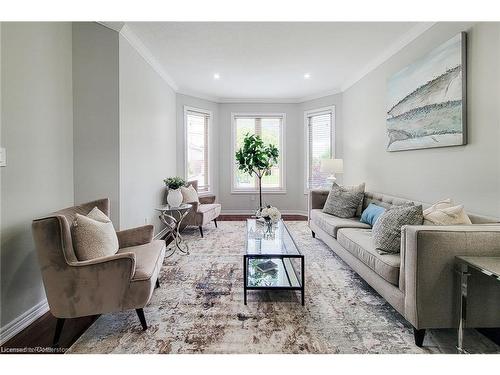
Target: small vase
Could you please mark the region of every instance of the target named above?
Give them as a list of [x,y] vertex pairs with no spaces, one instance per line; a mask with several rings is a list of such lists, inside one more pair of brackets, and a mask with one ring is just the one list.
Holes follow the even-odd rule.
[[274,237],[274,225],[272,221],[268,218],[265,218],[266,230],[264,234],[264,238],[269,239],[275,238]]
[[179,207],[183,201],[183,197],[180,188],[176,189],[169,189],[167,197],[167,203],[172,207]]

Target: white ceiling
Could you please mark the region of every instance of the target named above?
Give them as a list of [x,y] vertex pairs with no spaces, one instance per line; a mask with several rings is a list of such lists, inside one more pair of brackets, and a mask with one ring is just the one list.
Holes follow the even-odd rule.
[[[339,22],[317,23],[287,22],[255,23],[232,22],[228,23],[198,22],[127,22],[126,26],[150,52],[150,57],[172,81],[178,92],[221,100],[242,99],[275,99],[298,100],[340,91],[381,59],[413,38],[416,33],[422,32],[424,24],[395,22]],[[220,73],[220,80],[213,80],[214,73]],[[310,73],[311,79],[304,79],[304,73]]]

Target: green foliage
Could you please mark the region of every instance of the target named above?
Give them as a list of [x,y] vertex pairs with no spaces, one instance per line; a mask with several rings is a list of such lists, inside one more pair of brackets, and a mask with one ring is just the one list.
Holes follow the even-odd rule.
[[164,180],[165,185],[170,189],[172,189],[174,190],[186,185],[186,181],[180,177],[176,176],[177,177],[170,177]]
[[278,163],[279,152],[276,146],[272,144],[265,144],[259,136],[247,133],[243,141],[243,147],[238,150],[235,155],[238,165],[238,169],[251,175],[255,174],[260,180],[263,176],[267,176],[271,175],[271,168]]

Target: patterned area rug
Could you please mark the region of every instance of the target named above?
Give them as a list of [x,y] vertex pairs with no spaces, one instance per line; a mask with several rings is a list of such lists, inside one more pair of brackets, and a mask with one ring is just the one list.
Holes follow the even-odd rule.
[[[245,222],[220,222],[218,230],[211,225],[205,228],[205,238],[201,239],[197,228],[188,229],[184,235],[189,244],[191,253],[188,257],[176,254],[165,260],[160,276],[161,287],[155,290],[150,303],[144,310],[150,328],[143,333],[135,310],[101,316],[68,351],[68,353],[455,353],[456,330],[429,330],[422,349],[414,345],[412,328],[402,317],[320,240],[312,238],[306,222],[287,222],[290,230],[306,259],[306,306],[301,306],[299,292],[275,292],[249,291],[247,307],[243,304],[242,257],[245,241],[244,234]],[[475,330],[467,330],[465,341],[469,352],[482,353],[500,352],[500,348]]]

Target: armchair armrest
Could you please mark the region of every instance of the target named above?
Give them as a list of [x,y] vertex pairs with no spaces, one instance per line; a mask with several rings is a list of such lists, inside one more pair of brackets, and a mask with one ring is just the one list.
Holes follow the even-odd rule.
[[[432,226],[425,225],[413,226],[406,226],[402,227],[401,265],[399,286],[405,295],[405,317],[416,329],[429,328],[448,328],[457,326],[456,296],[457,290],[455,267],[455,257],[459,255],[492,256],[500,256],[500,225],[483,224],[479,225]],[[480,321],[485,327],[491,326],[492,316],[484,304],[482,311],[477,311],[470,316],[470,324]],[[474,280],[485,290],[489,288],[485,280]],[[488,305],[498,312],[500,308],[500,302]],[[498,314],[493,313],[494,318],[498,323]]]
[[152,241],[154,232],[154,225],[146,225],[144,226],[138,227],[116,232],[118,239],[120,249],[128,247],[141,245],[149,243]]
[[136,254],[127,252],[128,253],[120,253],[104,257],[83,261],[69,262],[68,265],[80,271],[76,272],[84,271],[92,269],[97,272],[101,269],[111,268],[115,268],[119,269],[128,276],[128,280],[131,280],[135,272],[135,266],[136,262],[135,255]]
[[215,203],[216,197],[215,195],[204,195],[199,197],[199,203],[202,204],[211,204]]

